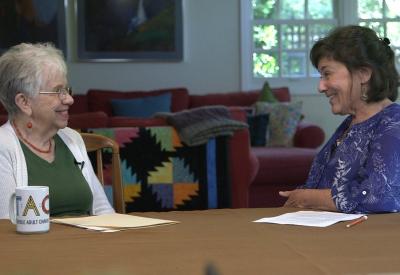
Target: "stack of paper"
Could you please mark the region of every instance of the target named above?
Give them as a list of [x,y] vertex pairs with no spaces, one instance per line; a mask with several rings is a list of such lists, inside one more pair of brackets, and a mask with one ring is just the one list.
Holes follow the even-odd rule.
[[349,214],[333,212],[325,211],[300,211],[296,212],[283,214],[275,217],[271,217],[263,218],[253,222],[264,223],[286,224],[295,225],[309,226],[322,227],[326,227],[341,221],[353,220],[361,217],[365,214]]
[[172,224],[178,223],[180,222],[174,221],[157,219],[123,214],[114,213],[112,214],[108,214],[96,216],[83,217],[71,218],[62,218],[52,219],[51,222],[61,224],[70,225],[83,228],[105,232],[114,232],[128,229],[149,227]]

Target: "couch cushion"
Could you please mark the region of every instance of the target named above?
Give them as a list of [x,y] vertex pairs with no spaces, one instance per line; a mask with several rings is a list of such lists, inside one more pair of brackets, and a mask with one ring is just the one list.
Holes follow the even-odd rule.
[[293,139],[296,129],[301,117],[302,102],[295,102],[291,103],[287,102],[270,103],[262,102],[256,102],[256,114],[262,114],[269,113],[269,124],[267,136],[267,146],[291,146],[293,143]]
[[87,94],[88,100],[88,107],[90,111],[103,111],[110,116],[112,116],[112,112],[111,99],[128,99],[145,97],[158,95],[167,93],[171,93],[171,111],[174,112],[181,111],[188,108],[189,104],[189,97],[188,92],[186,88],[173,88],[169,89],[165,89],[149,91],[119,91],[94,89],[90,89]]
[[160,112],[171,112],[171,94],[169,93],[159,95],[140,98],[128,99],[112,99],[111,102],[112,107],[114,116],[120,116],[142,118],[147,118],[152,117],[155,113]]
[[297,128],[296,133],[293,139],[293,146],[297,147],[308,148],[317,148],[322,145],[325,139],[325,134],[322,128],[315,124],[304,120],[301,120],[298,125]]
[[135,118],[123,117],[109,117],[108,122],[108,127],[142,127],[163,126],[169,126],[164,118],[145,118],[139,119]]
[[75,129],[99,128],[103,128],[108,126],[108,117],[105,113],[100,111],[101,112],[89,112],[77,114],[70,114],[68,123],[68,127]]
[[[208,105],[214,105],[237,106],[251,106],[259,100],[261,95],[260,90],[250,90],[252,91],[240,92],[216,93],[212,93],[197,95],[189,95],[189,108],[194,108],[203,106]],[[288,87],[280,87],[276,88],[272,88],[273,95],[278,101],[285,102],[289,102],[291,99]]]
[[230,113],[231,118],[239,121],[246,122],[247,122],[247,116],[248,112],[247,108],[243,107],[228,107],[228,109]]
[[75,93],[73,96],[74,102],[69,109],[69,113],[72,114],[76,114],[89,112],[88,107],[87,96],[85,95],[79,94],[75,95]]
[[277,88],[272,88],[272,91],[275,97],[276,98],[281,102],[290,102],[291,100],[290,92],[288,87],[281,87]]
[[213,105],[236,106],[250,106],[254,104],[258,99],[260,95],[260,91],[251,91],[247,92],[241,92],[219,93],[213,93],[201,95],[189,95],[190,101],[190,108],[194,108],[209,105]]
[[0,101],[0,115],[7,115],[8,114],[6,110]]
[[0,117],[0,125],[1,125],[7,122],[8,119],[8,115],[1,114]]
[[300,148],[270,147],[252,147],[251,151],[256,156],[259,161],[259,170],[249,189],[249,203],[250,207],[275,207],[282,206],[286,199],[280,196],[277,192],[282,191],[293,190],[298,186],[306,182],[312,162],[318,151],[317,149]]
[[249,126],[249,129],[251,146],[265,146],[266,144],[267,129],[268,125],[269,118],[269,114],[259,114],[257,115],[248,115],[247,118],[247,122]]
[[252,147],[251,151],[253,152],[259,161],[259,170],[253,184],[260,185],[268,185],[277,183],[298,184],[304,184],[311,166],[312,162],[318,151],[318,149],[287,147]]

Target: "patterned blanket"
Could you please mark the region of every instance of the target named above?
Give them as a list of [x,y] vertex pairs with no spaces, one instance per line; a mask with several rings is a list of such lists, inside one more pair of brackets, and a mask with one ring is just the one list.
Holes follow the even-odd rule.
[[177,131],[180,138],[186,145],[193,146],[199,145],[207,143],[210,138],[214,138],[220,136],[232,136],[236,130],[247,128],[248,124],[232,119],[230,116],[229,109],[225,106],[218,106],[205,106],[182,111],[174,113],[156,113],[155,117],[164,117],[169,125],[173,126]]
[[[153,211],[186,210],[231,207],[230,183],[228,176],[227,137],[219,137],[211,139],[204,145],[194,146],[187,146],[182,143],[173,127],[150,127],[146,128],[128,127],[122,128],[89,129],[88,132],[105,135],[117,141],[120,146],[121,165],[124,191],[124,197],[127,212],[140,211]],[[112,202],[111,173],[111,152],[106,150],[103,153],[104,167],[104,174],[106,185],[106,192],[108,197]]]

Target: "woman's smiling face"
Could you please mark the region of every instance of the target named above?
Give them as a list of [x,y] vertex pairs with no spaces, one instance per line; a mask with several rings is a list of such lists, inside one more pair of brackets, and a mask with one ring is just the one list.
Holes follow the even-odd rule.
[[329,99],[332,109],[332,113],[341,115],[354,114],[359,106],[363,104],[361,97],[361,80],[349,71],[345,65],[330,58],[323,57],[318,63],[318,70],[321,75],[318,88],[320,92],[325,94]]
[[[35,122],[43,127],[43,128],[56,130],[61,129],[67,126],[69,117],[69,109],[75,100],[68,94],[64,99],[61,99],[58,93],[49,93],[43,94],[39,93],[31,100],[32,118]],[[51,71],[51,67],[43,69],[46,76],[44,79],[45,84],[41,90],[43,92],[53,92],[62,87],[66,87],[67,81],[65,77],[62,73],[55,71]]]

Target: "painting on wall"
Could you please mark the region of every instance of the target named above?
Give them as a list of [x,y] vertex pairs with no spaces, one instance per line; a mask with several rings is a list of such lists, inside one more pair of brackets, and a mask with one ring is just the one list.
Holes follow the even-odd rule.
[[78,40],[78,59],[85,61],[108,61],[159,60],[180,61],[182,57],[182,0],[126,0],[122,1],[108,0],[79,0],[77,4]]
[[60,49],[66,54],[65,6],[64,0],[26,0],[22,1],[14,0],[0,0],[0,53],[15,45],[25,42],[33,43],[42,42],[50,42]]

